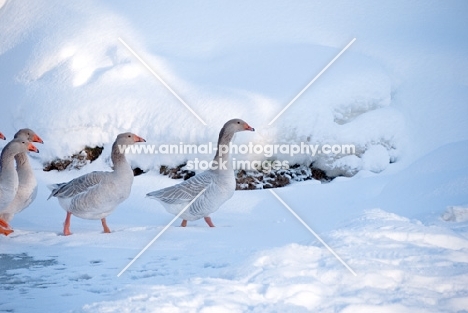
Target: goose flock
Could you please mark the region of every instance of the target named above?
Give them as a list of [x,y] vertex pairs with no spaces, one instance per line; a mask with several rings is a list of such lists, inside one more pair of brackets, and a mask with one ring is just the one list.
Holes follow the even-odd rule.
[[[96,171],[80,176],[68,182],[59,183],[48,186],[51,191],[49,198],[53,197],[57,198],[60,205],[66,212],[66,217],[63,230],[64,236],[71,235],[70,222],[72,215],[85,219],[101,220],[104,233],[111,233],[106,221],[107,216],[115,210],[117,206],[130,196],[134,176],[133,171],[119,146],[127,146],[147,141],[140,136],[127,132],[118,135],[112,147],[111,156],[113,167],[112,172]],[[210,227],[214,227],[210,214],[218,210],[221,205],[233,196],[236,184],[232,165],[229,154],[229,149],[225,149],[233,139],[235,133],[242,131],[252,131],[256,130],[240,119],[232,119],[225,123],[219,134],[217,152],[212,162],[217,165],[179,184],[159,190],[147,193],[147,197],[158,200],[168,213],[179,216],[182,220],[181,226],[185,227],[188,221],[193,221],[203,218]],[[43,144],[43,140],[31,129],[22,129],[17,132],[12,140],[3,148],[0,158],[0,234],[7,236],[13,232],[10,223],[14,216],[32,204],[37,195],[37,182],[26,152],[40,152],[33,143],[39,143]],[[4,135],[0,132],[0,139],[6,140]]]

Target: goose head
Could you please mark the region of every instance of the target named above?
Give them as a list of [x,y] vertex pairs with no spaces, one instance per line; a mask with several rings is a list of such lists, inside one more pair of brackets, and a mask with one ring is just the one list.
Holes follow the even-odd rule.
[[223,125],[224,132],[229,133],[234,133],[242,131],[254,131],[256,130],[247,123],[241,119],[232,119],[227,122]]
[[16,138],[29,141],[30,142],[37,142],[42,144],[44,143],[42,139],[32,130],[27,128],[23,128],[25,129],[21,129],[15,134],[14,138]]
[[24,153],[29,151],[38,153],[39,151],[32,143],[27,140],[16,138],[9,142],[5,147],[2,152],[2,154],[5,153],[9,153],[13,155],[19,154],[20,153]]
[[140,142],[146,142],[146,140],[139,136],[130,132],[126,132],[128,133],[122,133],[118,135],[116,139],[116,143],[120,145],[131,145]]

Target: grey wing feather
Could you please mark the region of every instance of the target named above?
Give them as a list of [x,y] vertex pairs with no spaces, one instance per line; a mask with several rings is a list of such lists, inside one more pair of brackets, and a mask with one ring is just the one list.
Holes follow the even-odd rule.
[[169,204],[174,204],[187,203],[194,199],[203,189],[208,188],[212,184],[212,180],[210,176],[203,173],[194,176],[187,180],[179,184],[156,191],[151,192],[147,194],[147,196]]
[[101,182],[104,176],[105,172],[100,172],[96,171],[79,177],[74,179],[69,182],[65,183],[57,184],[49,186],[52,190],[51,194],[48,199],[50,199],[52,196],[60,198],[69,198],[81,193],[98,184]]

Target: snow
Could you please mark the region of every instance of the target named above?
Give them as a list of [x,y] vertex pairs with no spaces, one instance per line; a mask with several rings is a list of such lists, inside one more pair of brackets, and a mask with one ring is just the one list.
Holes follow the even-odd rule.
[[463,206],[449,206],[443,214],[442,217],[443,220],[448,221],[460,222],[464,222],[468,221],[468,208]]
[[[221,3],[200,0],[183,3],[108,1],[95,2],[27,1],[0,1],[0,112],[0,131],[10,139],[18,128],[32,127],[46,142],[31,160],[40,186],[34,204],[13,219],[14,234],[0,238],[0,311],[37,312],[466,312],[468,305],[468,164],[468,135],[466,121],[468,114],[468,6],[465,2],[411,1],[343,3],[339,1],[286,3],[269,1]],[[160,165],[178,165],[190,158],[210,159],[213,155],[130,155],[131,164],[150,172],[135,178],[131,196],[108,219],[112,234],[101,234],[100,222],[71,218],[71,236],[60,235],[65,214],[55,199],[48,200],[48,184],[66,181],[93,170],[110,170],[109,148],[118,132],[133,131],[153,145],[215,142],[224,121],[239,116],[256,128],[256,132],[238,134],[234,143],[275,144],[354,144],[356,155],[329,154],[301,155],[276,154],[267,160],[286,160],[292,163],[313,163],[331,175],[344,175],[324,185],[314,181],[297,182],[274,191],[358,274],[354,276],[266,190],[239,191],[212,216],[216,228],[208,228],[203,220],[190,223],[186,229],[172,225],[124,274],[116,276],[172,218],[158,203],[146,198],[144,194],[179,182],[158,174]],[[103,145],[103,156],[78,171],[42,172],[43,163],[79,152],[85,146]],[[205,127],[123,46],[119,37],[132,47],[206,123]],[[354,37],[356,41],[274,124],[268,124]],[[236,159],[253,159],[259,156],[235,155]]]

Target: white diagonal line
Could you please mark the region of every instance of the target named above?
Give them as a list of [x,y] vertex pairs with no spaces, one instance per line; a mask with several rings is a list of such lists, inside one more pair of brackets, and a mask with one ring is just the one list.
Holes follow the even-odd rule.
[[357,38],[353,38],[350,43],[340,51],[337,56],[330,61],[324,69],[315,76],[309,84],[300,91],[298,95],[297,95],[284,107],[282,111],[280,111],[277,115],[268,125],[272,125],[294,102],[315,82],[339,57],[353,44],[356,39]]
[[329,246],[305,223],[285,202],[276,194],[273,190],[269,189],[270,192],[288,209],[313,235],[340,261],[354,276],[357,276],[356,272],[349,267]]
[[175,92],[168,84],[166,84],[164,80],[146,63],[129,45],[120,37],[118,39],[135,57],[153,74],[170,92],[188,109],[202,124],[206,126],[207,125],[193,109],[177,94]]
[[176,220],[189,208],[191,204],[195,202],[195,200],[203,194],[206,190],[206,188],[205,188],[180,212],[168,223],[156,236],[139,252],[125,268],[121,270],[121,272],[116,276],[119,277],[137,260],[154,242],[174,223],[175,219]]

